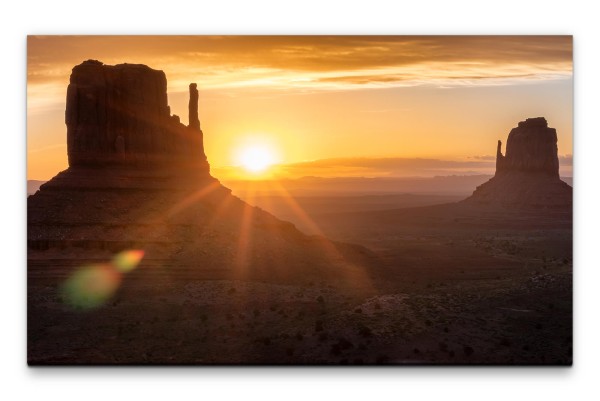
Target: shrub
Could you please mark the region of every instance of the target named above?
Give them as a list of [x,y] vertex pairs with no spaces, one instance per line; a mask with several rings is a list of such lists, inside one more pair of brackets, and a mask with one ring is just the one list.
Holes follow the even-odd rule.
[[354,347],[354,345],[348,340],[342,337],[341,336],[338,340],[337,344],[340,348],[342,350],[346,350]]
[[318,332],[323,331],[323,322],[321,320],[317,320],[315,323],[315,332]]
[[359,334],[364,337],[371,337],[373,334],[371,330],[368,326],[362,325],[361,325],[358,330]]

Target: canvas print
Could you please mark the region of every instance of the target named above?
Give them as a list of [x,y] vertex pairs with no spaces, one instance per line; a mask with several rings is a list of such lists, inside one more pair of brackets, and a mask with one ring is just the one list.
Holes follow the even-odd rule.
[[573,113],[572,36],[29,36],[27,52],[27,364],[31,365],[572,365],[572,241]]

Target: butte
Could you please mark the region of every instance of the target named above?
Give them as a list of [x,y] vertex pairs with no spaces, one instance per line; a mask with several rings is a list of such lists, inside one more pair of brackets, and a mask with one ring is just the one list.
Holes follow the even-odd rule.
[[479,186],[465,202],[473,205],[486,206],[496,206],[513,209],[537,210],[541,209],[568,210],[572,209],[572,187],[560,180],[556,129],[548,127],[546,119],[541,117],[527,119],[518,123],[518,126],[512,129],[508,136],[506,154],[502,154],[502,142],[498,140],[496,160],[496,169],[495,176],[485,183]]
[[297,283],[325,280],[356,286],[368,284],[364,268],[374,260],[370,252],[359,246],[332,242],[321,236],[306,236],[293,225],[239,199],[210,174],[210,167],[204,151],[204,136],[198,115],[198,91],[195,83],[189,85],[189,123],[185,126],[177,115],[171,115],[167,97],[167,81],[164,72],[137,64],[105,65],[99,61],[89,60],[73,68],[68,87],[65,118],[69,167],[42,186],[38,192],[28,198],[28,278],[32,284],[46,279],[52,286],[84,264],[107,262],[115,253],[126,250],[143,250],[145,255],[138,269],[127,277],[129,281],[148,280],[157,283],[179,280],[223,279],[232,280],[260,280]]
[[428,230],[463,230],[467,232],[479,229],[570,229],[572,225],[572,187],[560,179],[556,129],[548,127],[545,117],[527,118],[511,130],[508,136],[506,154],[502,154],[500,140],[498,144],[495,176],[477,187],[471,196],[458,202],[435,205],[378,211],[354,212],[345,221],[337,217],[335,224],[322,220],[321,224],[326,233],[349,232],[357,227],[378,227],[372,233],[381,233],[384,226],[388,228],[385,234],[394,235],[405,230],[408,235],[424,228]]

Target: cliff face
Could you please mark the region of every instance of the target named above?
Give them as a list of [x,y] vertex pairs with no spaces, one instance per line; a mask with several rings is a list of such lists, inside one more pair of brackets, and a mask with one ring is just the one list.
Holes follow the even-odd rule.
[[538,117],[519,122],[518,126],[510,131],[507,142],[506,155],[502,155],[502,143],[498,140],[496,162],[496,172],[494,177],[487,182],[479,186],[465,202],[483,205],[501,206],[515,208],[572,208],[572,187],[560,180],[557,143],[557,134],[555,128],[549,128],[545,118]]
[[203,146],[203,137],[198,117],[198,92],[195,84],[190,85],[190,124],[186,126],[180,122],[178,116],[171,116],[167,98],[167,82],[164,72],[152,69],[144,65],[133,64],[105,65],[99,61],[89,60],[73,68],[67,92],[66,114],[68,157],[70,167],[119,164],[175,164],[179,167],[188,167],[208,173],[209,168]]

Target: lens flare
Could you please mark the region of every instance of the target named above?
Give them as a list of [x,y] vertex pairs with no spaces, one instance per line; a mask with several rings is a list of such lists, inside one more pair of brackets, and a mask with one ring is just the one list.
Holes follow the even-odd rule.
[[62,284],[61,291],[61,296],[64,303],[75,309],[86,310],[97,308],[105,303],[109,298],[113,296],[121,283],[123,275],[131,271],[137,267],[141,261],[145,253],[143,250],[128,250],[119,253],[113,257],[112,261],[108,263],[91,265],[80,269],[75,272]]
[[102,264],[100,265],[92,265],[81,269],[74,273],[70,278],[66,280],[61,289],[61,294],[64,302],[68,305],[76,309],[93,309],[102,305],[114,294],[120,283],[122,275],[109,264]]
[[126,273],[131,271],[136,268],[141,261],[144,256],[144,250],[129,250],[121,252],[114,257],[112,262],[116,269],[121,272]]

